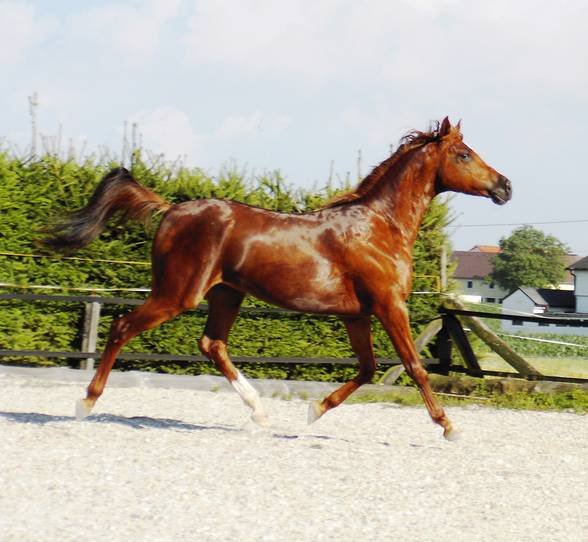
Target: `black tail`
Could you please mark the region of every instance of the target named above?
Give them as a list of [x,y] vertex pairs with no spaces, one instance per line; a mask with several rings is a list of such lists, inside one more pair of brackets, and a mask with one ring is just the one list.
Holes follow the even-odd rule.
[[118,213],[122,222],[129,220],[147,221],[154,212],[167,210],[171,205],[149,189],[139,184],[125,168],[117,168],[104,176],[92,195],[87,205],[83,208],[66,217],[61,221],[39,230],[47,236],[39,240],[40,245],[53,250],[64,251],[73,251],[85,246],[98,236],[104,229],[109,218]]

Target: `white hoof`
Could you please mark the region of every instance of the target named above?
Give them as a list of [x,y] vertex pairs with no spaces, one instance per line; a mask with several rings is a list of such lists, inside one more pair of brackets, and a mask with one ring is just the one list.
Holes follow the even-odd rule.
[[251,416],[251,420],[261,427],[266,428],[270,427],[270,424],[269,419],[266,413],[264,412],[253,412]]
[[307,419],[308,426],[313,423],[321,417],[324,413],[322,410],[320,402],[314,401],[309,404]]
[[462,436],[462,432],[460,430],[453,428],[448,429],[450,430],[444,432],[444,436],[446,440],[451,441],[456,441],[460,440]]
[[85,419],[91,413],[94,403],[87,399],[79,399],[75,405],[75,416],[77,421],[81,421]]

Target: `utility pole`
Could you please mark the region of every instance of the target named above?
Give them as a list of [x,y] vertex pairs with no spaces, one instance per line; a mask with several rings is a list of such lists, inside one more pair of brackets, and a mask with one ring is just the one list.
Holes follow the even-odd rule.
[[440,273],[441,291],[446,293],[447,289],[447,247],[444,242],[441,249],[440,260]]
[[133,168],[136,157],[136,153],[138,148],[138,125],[135,121],[134,123],[132,123],[131,156],[130,167]]
[[121,167],[125,167],[128,150],[128,121],[124,121],[123,130],[123,136],[121,156]]
[[329,175],[328,180],[328,186],[329,190],[331,189],[334,172],[334,160],[331,160],[330,165]]
[[37,92],[34,92],[33,95],[28,97],[29,103],[29,109],[31,117],[31,157],[35,157],[37,154],[37,108],[39,104]]

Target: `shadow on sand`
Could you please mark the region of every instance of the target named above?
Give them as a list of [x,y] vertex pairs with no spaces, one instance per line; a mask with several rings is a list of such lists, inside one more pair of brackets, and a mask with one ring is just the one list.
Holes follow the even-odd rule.
[[[193,432],[211,430],[235,433],[252,431],[242,428],[217,424],[211,425],[205,425],[193,424],[171,419],[144,417],[127,417],[109,414],[101,414],[97,415],[91,415],[80,423],[107,424],[115,424],[136,429],[155,429]],[[37,425],[42,426],[47,424],[76,422],[75,416],[61,416],[38,413],[10,412],[0,412],[0,419],[4,419],[12,423]],[[270,431],[263,433],[276,439],[288,440],[309,439],[320,441],[338,441],[351,442],[351,441],[333,436],[314,434],[295,434],[283,432]]]
[[[192,424],[176,420],[170,419],[143,417],[126,417],[108,414],[101,414],[99,415],[92,415],[85,419],[83,423],[110,424],[116,424],[137,429],[143,429],[147,428],[156,429],[167,429],[185,431],[219,430],[230,432],[237,432],[242,430],[234,427],[219,425],[202,425]],[[59,423],[76,421],[74,416],[59,416],[36,413],[8,412],[0,412],[0,417],[14,423],[41,425],[45,425],[51,423]]]

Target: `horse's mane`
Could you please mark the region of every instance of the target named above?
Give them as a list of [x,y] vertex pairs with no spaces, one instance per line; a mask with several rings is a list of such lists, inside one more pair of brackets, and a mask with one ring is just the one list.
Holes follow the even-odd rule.
[[431,124],[430,130],[426,132],[415,130],[411,131],[403,136],[400,140],[399,145],[395,152],[387,159],[373,169],[369,175],[363,179],[355,189],[333,197],[328,200],[322,208],[330,208],[358,200],[368,193],[402,157],[412,150],[432,142],[440,141],[440,123],[437,121]]

